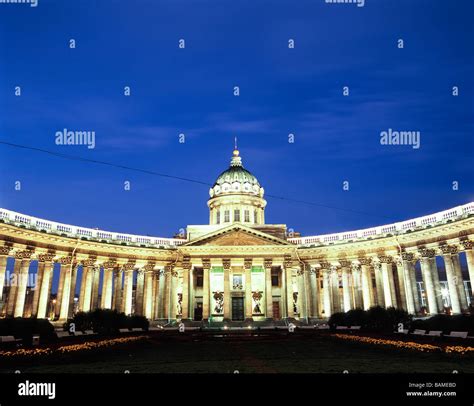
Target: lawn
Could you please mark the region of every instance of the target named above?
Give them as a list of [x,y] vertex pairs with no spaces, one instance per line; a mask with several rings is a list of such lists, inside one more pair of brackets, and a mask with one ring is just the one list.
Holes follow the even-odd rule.
[[22,372],[67,373],[123,373],[127,370],[133,373],[229,373],[236,371],[243,373],[341,373],[345,371],[352,373],[415,373],[429,372],[433,373],[474,372],[474,362],[473,357],[377,348],[366,344],[337,341],[326,336],[280,336],[242,337],[234,338],[200,336],[186,337],[152,338],[148,341],[115,349],[102,354],[86,355],[56,363],[46,363],[10,368],[0,367],[0,371],[4,372],[18,369]]

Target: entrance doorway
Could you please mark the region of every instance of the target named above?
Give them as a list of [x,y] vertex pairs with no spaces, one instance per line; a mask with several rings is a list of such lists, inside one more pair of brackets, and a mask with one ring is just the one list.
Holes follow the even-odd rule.
[[233,297],[232,300],[232,320],[235,321],[243,321],[244,319],[244,298],[242,297]]
[[194,310],[194,320],[199,321],[203,320],[202,319],[203,314],[203,310],[202,303],[198,303],[200,302],[196,303],[196,306]]
[[273,301],[272,303],[272,307],[273,319],[279,319],[281,318],[280,309],[280,302],[278,301]]

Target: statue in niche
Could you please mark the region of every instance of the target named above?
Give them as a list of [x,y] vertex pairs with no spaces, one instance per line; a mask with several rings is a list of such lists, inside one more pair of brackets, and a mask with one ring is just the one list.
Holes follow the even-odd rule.
[[257,314],[262,314],[261,307],[261,300],[263,296],[262,292],[260,291],[254,291],[253,293],[252,291],[253,307],[253,314],[259,315]]
[[213,297],[215,301],[214,314],[222,314],[223,312],[223,305],[224,297],[223,292],[215,291],[217,292],[213,292]]

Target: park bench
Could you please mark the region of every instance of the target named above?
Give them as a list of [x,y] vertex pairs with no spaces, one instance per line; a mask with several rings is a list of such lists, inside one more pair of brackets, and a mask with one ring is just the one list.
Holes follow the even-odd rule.
[[414,335],[425,336],[426,330],[417,329],[416,328],[412,334]]
[[118,332],[123,333],[127,333],[131,331],[127,328],[122,328],[118,330],[120,331]]
[[17,341],[14,336],[0,336],[0,343],[8,343],[15,342]]
[[409,332],[409,330],[407,329],[401,329],[403,330],[398,330],[393,333],[400,334],[408,334]]
[[361,328],[361,326],[352,326],[348,329],[353,330],[360,330]]
[[442,333],[442,331],[439,331],[433,330],[428,332],[427,336],[437,337],[441,337]]
[[67,331],[59,331],[56,333],[58,338],[68,337],[72,335],[74,335]]
[[455,338],[467,338],[468,334],[468,332],[452,331],[451,331],[449,335],[446,335],[446,337]]
[[336,326],[336,330],[348,330],[349,328],[350,327],[344,326]]

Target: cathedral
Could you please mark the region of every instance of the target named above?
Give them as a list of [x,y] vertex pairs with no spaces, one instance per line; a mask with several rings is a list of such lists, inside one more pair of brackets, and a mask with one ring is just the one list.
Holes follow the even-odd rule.
[[[474,202],[440,212],[395,223],[332,234],[308,236],[290,235],[285,224],[265,224],[266,199],[264,189],[255,176],[245,168],[239,150],[234,149],[228,169],[220,174],[209,191],[209,224],[188,226],[183,238],[150,237],[81,227],[38,218],[0,208],[0,316],[49,318],[60,321],[70,318],[77,312],[101,308],[145,316],[150,320],[220,322],[299,320],[304,323],[327,319],[331,314],[358,308],[367,309],[375,305],[404,309],[414,315],[466,313],[472,304],[474,271]],[[53,280],[58,280],[58,292],[52,292]]]

